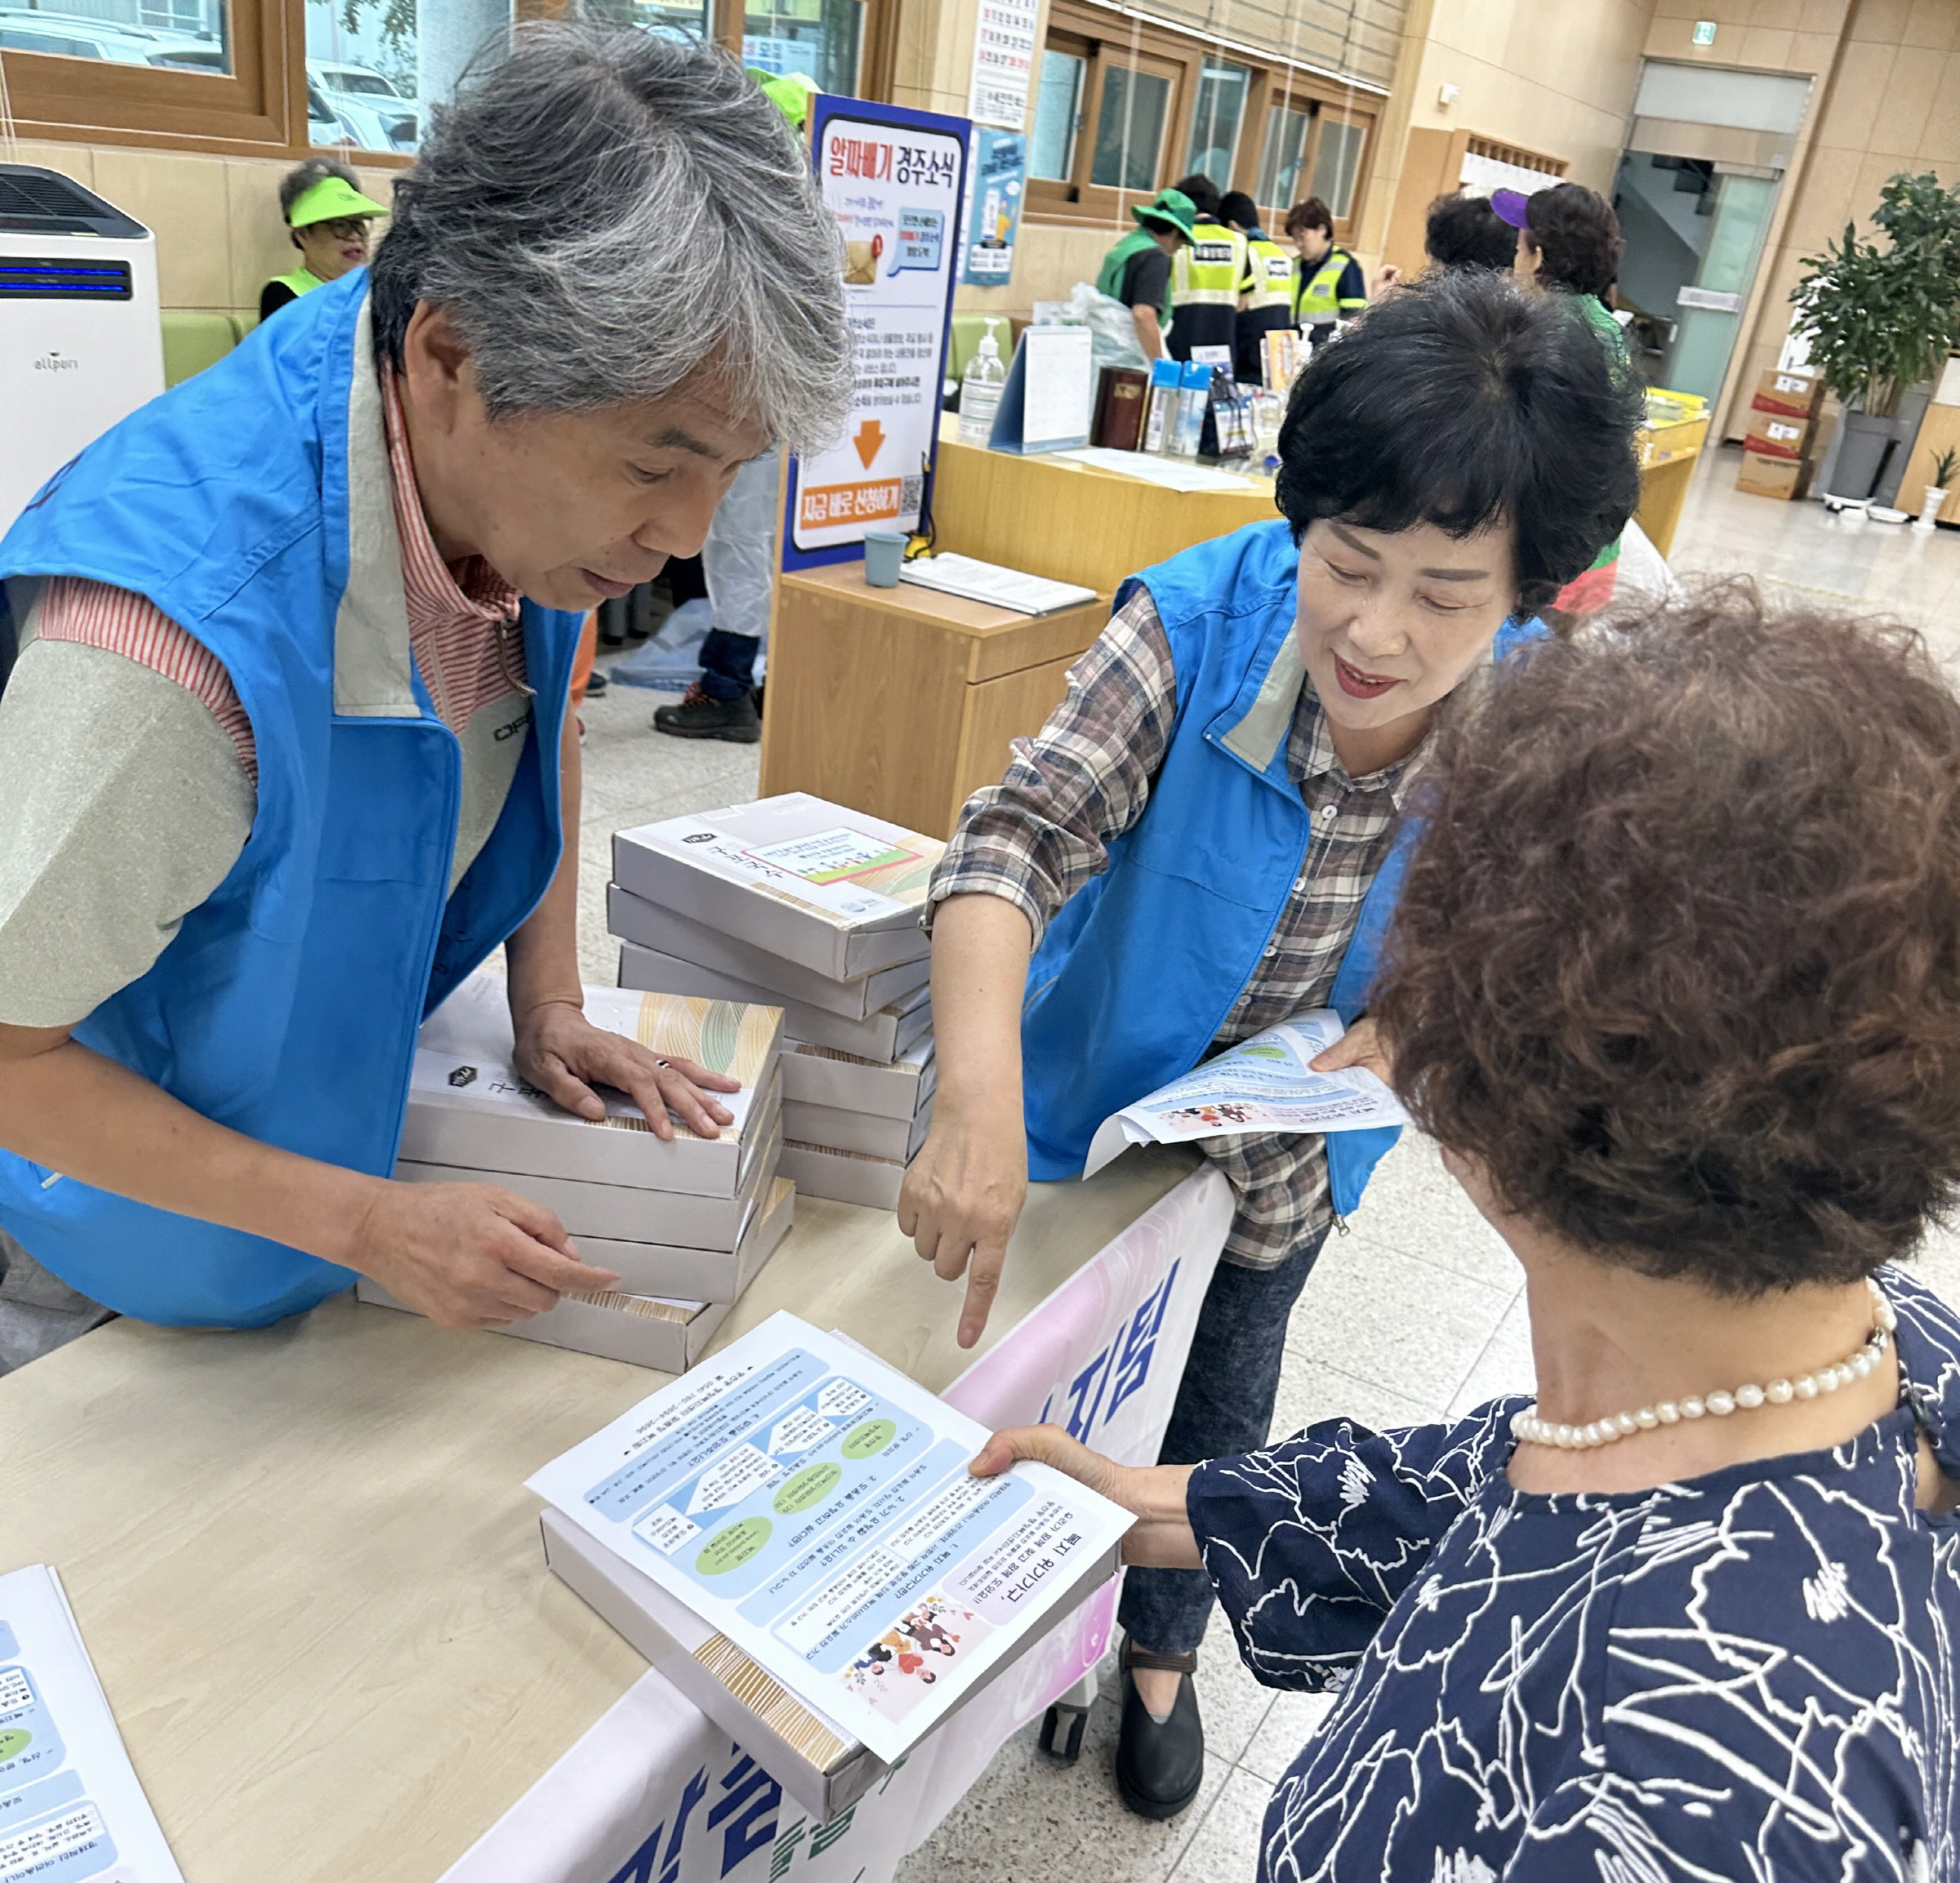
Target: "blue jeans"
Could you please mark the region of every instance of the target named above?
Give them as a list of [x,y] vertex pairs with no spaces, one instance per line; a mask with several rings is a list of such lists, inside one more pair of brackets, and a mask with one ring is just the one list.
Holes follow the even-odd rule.
[[734,634],[711,628],[702,643],[700,657],[702,670],[701,685],[710,698],[718,701],[737,700],[752,688],[754,666],[761,637]]
[[[1209,1287],[1158,1461],[1161,1463],[1196,1463],[1261,1449],[1267,1442],[1290,1316],[1326,1238],[1325,1230],[1306,1239],[1272,1269],[1251,1269],[1221,1262]],[[1203,1570],[1131,1569],[1126,1575],[1118,1616],[1122,1627],[1142,1647],[1165,1654],[1194,1651],[1202,1639],[1214,1600],[1210,1578]]]

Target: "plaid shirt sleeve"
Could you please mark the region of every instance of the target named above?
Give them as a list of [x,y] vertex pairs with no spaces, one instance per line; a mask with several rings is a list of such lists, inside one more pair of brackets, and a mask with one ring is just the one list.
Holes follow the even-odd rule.
[[1013,757],[1001,783],[980,790],[967,802],[951,841],[936,869],[928,900],[927,924],[941,901],[956,895],[989,893],[1013,902],[1028,918],[1037,946],[1052,917],[1083,885],[1108,867],[1107,846],[1139,820],[1168,750],[1176,714],[1176,683],[1169,643],[1148,590],[1138,589],[1070,671],[1066,697],[1038,734],[1012,741]]

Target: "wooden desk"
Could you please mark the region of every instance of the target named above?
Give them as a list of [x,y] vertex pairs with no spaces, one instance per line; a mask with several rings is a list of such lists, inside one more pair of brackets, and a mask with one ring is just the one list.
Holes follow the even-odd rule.
[[1190,547],[1278,514],[1270,482],[1244,492],[1178,492],[1136,479],[1051,457],[1022,456],[965,446],[942,435],[932,505],[940,548],[1111,594],[1124,579]]
[[804,790],[938,838],[950,837],[961,806],[975,789],[998,781],[1007,765],[1010,739],[1037,730],[1065,693],[1067,669],[1107,622],[1109,597],[1048,616],[1031,617],[904,584],[892,590],[869,587],[858,562],[781,577],[768,661],[769,701],[761,747],[761,795]]
[[[431,1883],[645,1671],[641,1659],[543,1568],[528,1474],[653,1390],[662,1375],[488,1333],[457,1333],[342,1296],[304,1316],[260,1333],[193,1333],[120,1320],[0,1381],[0,1569],[46,1560],[58,1568],[145,1788],[189,1883]],[[934,1279],[884,1213],[800,1199],[796,1227],[720,1333],[728,1340],[781,1307],[844,1331],[938,1391],[971,1360],[953,1344],[957,1293]],[[1189,1154],[1129,1155],[1085,1184],[1036,1185],[1012,1249],[983,1351],[1190,1171]]]
[[1635,519],[1664,559],[1668,554],[1684,507],[1697,460],[1706,442],[1709,421],[1705,411],[1699,416],[1670,425],[1644,426],[1637,435],[1641,470],[1641,496]]
[[[1894,502],[1916,519],[1921,513],[1926,489],[1933,483],[1932,465],[1940,452],[1951,449],[1960,452],[1960,406],[1929,404],[1919,428]],[[1960,471],[1948,480],[1949,496],[1937,520],[1960,523]]]

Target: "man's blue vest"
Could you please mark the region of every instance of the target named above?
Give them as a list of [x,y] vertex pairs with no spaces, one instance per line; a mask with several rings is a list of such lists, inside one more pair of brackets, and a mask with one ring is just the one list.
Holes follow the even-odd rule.
[[[1116,600],[1119,609],[1139,585],[1149,590],[1169,643],[1177,685],[1176,716],[1169,751],[1140,821],[1110,846],[1110,865],[1059,911],[1031,963],[1022,1031],[1030,1175],[1040,1181],[1080,1176],[1094,1132],[1107,1117],[1190,1070],[1204,1058],[1262,961],[1298,879],[1311,868],[1312,830],[1300,790],[1287,772],[1288,738],[1305,674],[1294,631],[1298,552],[1285,522],[1273,520],[1196,546],[1125,583]],[[1328,1002],[1351,1024],[1365,1007],[1417,826],[1405,819],[1365,898]],[[1399,1134],[1389,1128],[1330,1133],[1326,1139],[1332,1207],[1343,1218],[1356,1209],[1371,1171]],[[1543,630],[1535,621],[1499,632],[1498,651]]]
[[[365,312],[363,270],[292,305],[225,358],[122,421],[55,476],[0,544],[0,567],[22,620],[37,577],[80,576],[141,593],[212,652],[225,668],[252,728],[258,766],[256,815],[238,863],[143,977],[89,1015],[74,1035],[215,1120],[268,1144],[376,1176],[393,1169],[419,1022],[530,913],[550,883],[561,849],[559,741],[582,617],[523,604],[521,623],[534,708],[532,733],[498,826],[453,895],[447,894],[461,788],[460,745],[434,715],[411,657],[379,394]],[[62,1280],[121,1312],[165,1324],[258,1326],[310,1307],[352,1283],[350,1272],[277,1243],[136,1204],[0,1151],[0,1224]]]

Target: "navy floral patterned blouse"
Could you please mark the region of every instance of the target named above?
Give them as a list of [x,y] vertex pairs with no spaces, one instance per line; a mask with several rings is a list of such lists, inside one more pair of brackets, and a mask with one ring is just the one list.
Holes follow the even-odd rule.
[[1187,1509],[1245,1663],[1267,1686],[1340,1692],[1333,1710],[1278,1785],[1264,1822],[1260,1876],[1272,1883],[1941,1883],[1960,1872],[1960,1521],[1915,1511],[1918,1434],[1925,1430],[1944,1470],[1960,1478],[1960,1317],[1904,1272],[1887,1268],[1878,1279],[1896,1307],[1904,1395],[1896,1411],[1838,1449],[1763,1460],[1636,1493],[1544,1495],[1516,1492],[1505,1478],[1517,1397],[1491,1403],[1458,1422],[1379,1434],[1332,1420],[1263,1452],[1200,1466],[1190,1480]]

